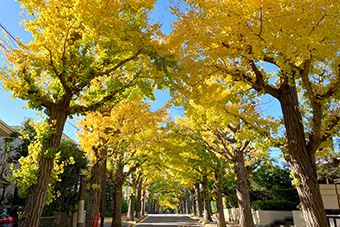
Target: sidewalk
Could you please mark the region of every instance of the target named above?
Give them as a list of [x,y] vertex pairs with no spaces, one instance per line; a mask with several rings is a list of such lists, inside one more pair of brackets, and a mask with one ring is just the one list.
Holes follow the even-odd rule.
[[[217,227],[217,220],[216,216],[212,216],[213,221],[211,222],[205,222],[203,218],[199,218],[196,216],[189,216],[193,219],[201,223],[205,226],[210,227]],[[233,223],[231,223],[226,221],[226,226],[229,227],[239,227],[241,226]]]

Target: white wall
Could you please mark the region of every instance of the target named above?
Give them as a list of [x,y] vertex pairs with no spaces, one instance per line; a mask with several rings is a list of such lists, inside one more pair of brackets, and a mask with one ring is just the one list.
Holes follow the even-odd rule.
[[[276,220],[283,220],[286,218],[291,218],[292,216],[292,212],[290,211],[277,211],[257,210],[252,210],[252,211],[254,222],[257,226],[266,226],[273,223]],[[229,209],[224,209],[225,219],[230,222],[237,223],[239,220],[239,209],[237,208],[227,208]]]
[[[339,209],[339,205],[338,204],[336,195],[335,186],[334,184],[320,184],[320,189],[325,209]],[[338,183],[337,187],[339,195],[340,195],[340,186]]]

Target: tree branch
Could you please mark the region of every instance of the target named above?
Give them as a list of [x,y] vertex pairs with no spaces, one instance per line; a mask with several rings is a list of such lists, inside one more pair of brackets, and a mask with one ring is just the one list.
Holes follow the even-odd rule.
[[312,29],[308,35],[309,36],[312,34],[315,29],[322,21],[327,15],[328,14],[324,14],[322,17],[315,26],[314,25]]
[[245,149],[247,148],[250,143],[249,139],[247,142],[246,140],[245,144],[244,142],[241,148],[240,149],[241,152],[245,153]]
[[48,98],[44,95],[41,94],[41,90],[32,82],[32,78],[28,78],[27,74],[26,73],[26,69],[24,68],[22,72],[23,74],[23,78],[29,86],[28,85],[29,89],[27,90],[27,94],[29,95],[33,95],[37,96],[33,99],[40,101],[43,104],[40,104],[49,110],[51,110],[55,104],[48,100]]
[[313,124],[313,133],[310,137],[310,140],[307,145],[311,154],[315,152],[318,148],[321,142],[320,140],[321,132],[321,120],[322,122],[321,101],[319,95],[315,95],[315,93],[312,87],[312,84],[308,77],[311,65],[311,63],[312,55],[310,58],[305,61],[303,70],[301,71],[300,72],[302,80],[303,83],[306,89],[312,108],[313,118],[312,116]]
[[253,61],[249,61],[251,67],[254,73],[255,73],[256,79],[255,83],[251,81],[247,80],[250,82],[252,82],[252,85],[256,91],[260,91],[264,90],[267,93],[278,99],[279,98],[279,94],[278,89],[275,88],[265,83],[263,75],[259,70],[256,65],[254,61],[252,60]]
[[93,79],[97,77],[99,77],[110,74],[112,72],[113,72],[122,66],[130,61],[131,61],[137,58],[141,52],[141,50],[138,50],[136,54],[128,58],[121,61],[111,68],[102,72],[93,73],[91,76],[77,86],[78,88],[77,90],[81,91],[88,83],[87,81],[91,81]]
[[124,172],[124,176],[126,177],[130,175],[132,173],[136,171],[137,169],[138,168],[148,160],[146,159],[141,162],[139,162],[135,164],[131,167],[129,169],[127,172]]
[[329,87],[327,91],[324,94],[320,95],[320,99],[325,99],[329,98],[339,90],[340,86],[340,65],[338,65],[338,73],[337,78],[334,83],[332,83],[327,87]]
[[334,134],[332,132],[334,129],[338,124],[340,120],[340,116],[338,115],[334,116],[333,118],[327,126],[325,130],[325,132],[323,136],[321,137],[320,141],[321,143],[326,141],[330,139]]
[[94,111],[105,103],[114,99],[118,94],[123,92],[127,89],[135,85],[135,83],[134,83],[139,76],[141,72],[140,72],[136,74],[135,77],[126,84],[120,88],[114,91],[108,95],[103,97],[101,100],[89,105],[90,106],[85,106],[77,105],[70,107],[69,112],[72,113],[83,113],[89,111]]

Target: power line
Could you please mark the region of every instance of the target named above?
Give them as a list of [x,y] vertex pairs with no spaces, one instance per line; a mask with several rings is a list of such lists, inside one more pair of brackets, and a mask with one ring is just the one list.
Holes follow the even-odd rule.
[[81,130],[79,128],[69,121],[66,121],[78,131]]
[[16,43],[16,38],[15,40],[14,36],[12,36],[10,32],[0,23],[0,27],[9,35],[13,42],[14,40]]

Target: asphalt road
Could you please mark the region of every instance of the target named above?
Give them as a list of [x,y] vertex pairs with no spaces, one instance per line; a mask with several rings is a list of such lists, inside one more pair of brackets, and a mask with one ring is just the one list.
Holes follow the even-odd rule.
[[188,215],[178,215],[172,214],[174,215],[168,214],[150,214],[147,218],[143,220],[143,221],[136,224],[136,227],[194,227],[203,226],[203,225],[187,216]]

